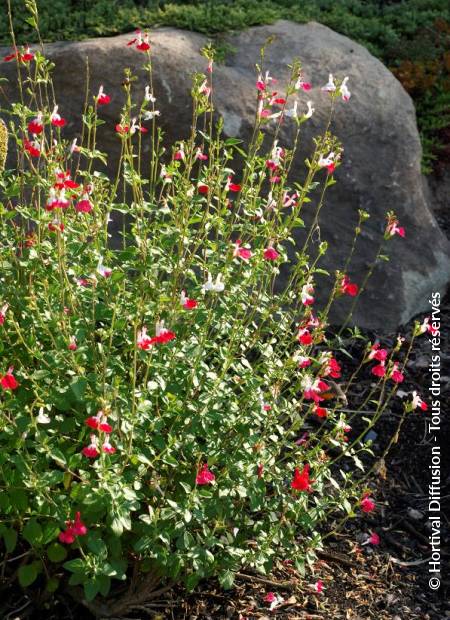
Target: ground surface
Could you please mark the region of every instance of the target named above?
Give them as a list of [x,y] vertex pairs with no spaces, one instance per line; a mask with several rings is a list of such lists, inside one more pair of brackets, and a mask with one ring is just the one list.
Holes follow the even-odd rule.
[[[442,450],[442,523],[441,538],[442,564],[441,587],[436,594],[429,589],[428,557],[429,553],[427,519],[430,449],[426,425],[428,413],[413,412],[407,417],[398,442],[394,444],[386,460],[386,469],[373,478],[377,508],[376,512],[350,520],[339,534],[329,539],[315,567],[315,574],[302,577],[289,565],[281,563],[268,579],[248,574],[237,578],[234,590],[224,592],[214,580],[204,582],[192,595],[179,588],[121,618],[139,619],[152,618],[167,619],[218,620],[222,619],[249,620],[266,618],[324,620],[442,620],[450,617],[450,464],[450,348],[449,344],[450,294],[442,302],[441,385],[442,422],[439,437]],[[81,620],[94,618],[87,610],[63,593],[50,600],[38,591],[27,594],[0,583],[0,620]],[[405,392],[416,390],[425,395],[429,384],[428,367],[430,356],[430,345],[427,337],[421,337],[413,352],[401,390]],[[392,436],[402,411],[401,398],[397,398],[376,429],[374,450],[380,455]],[[270,590],[284,599],[272,613],[263,599]],[[441,204],[437,216],[446,234],[450,233],[450,214]],[[367,372],[366,379],[360,382],[352,397],[359,400],[370,386],[371,376]],[[378,546],[361,545],[368,532],[377,532],[381,541]],[[310,587],[318,578],[324,582],[324,592],[318,596]],[[391,346],[397,334],[381,339],[382,345]],[[413,322],[398,331],[409,333]]]

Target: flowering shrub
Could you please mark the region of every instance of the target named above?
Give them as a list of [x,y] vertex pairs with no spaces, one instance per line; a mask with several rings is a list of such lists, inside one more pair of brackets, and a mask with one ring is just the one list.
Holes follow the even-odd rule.
[[[83,115],[83,140],[70,143],[64,137],[66,121],[53,96],[50,62],[37,50],[15,48],[5,60],[16,63],[25,83],[21,100],[7,109],[9,140],[17,150],[17,166],[1,173],[0,406],[1,415],[0,532],[8,555],[19,546],[18,580],[25,587],[46,576],[49,591],[59,587],[60,582],[83,586],[86,600],[108,595],[112,579],[131,582],[128,592],[136,602],[182,579],[190,589],[202,578],[216,574],[224,587],[231,587],[235,572],[244,567],[268,572],[277,556],[290,557],[301,571],[321,544],[321,528],[329,516],[371,511],[376,507],[362,473],[355,475],[353,465],[363,469],[359,454],[371,449],[360,441],[380,417],[403,377],[402,338],[392,352],[370,343],[357,371],[341,385],[343,343],[326,331],[329,310],[343,295],[357,299],[366,283],[352,282],[346,273],[354,245],[342,270],[336,272],[328,302],[316,310],[315,277],[327,244],[314,242],[315,219],[293,261],[287,257],[294,229],[303,228],[302,209],[312,209],[311,193],[320,190],[319,212],[339,170],[343,147],[329,130],[316,138],[304,185],[287,180],[302,126],[315,111],[306,98],[310,85],[296,61],[284,93],[274,91],[275,81],[261,64],[255,86],[256,116],[253,138],[245,151],[237,138],[224,139],[213,118],[213,55],[205,48],[205,74],[193,76],[193,127],[189,139],[164,149],[157,95],[152,88],[152,49],[146,34],[138,33],[130,43],[141,56],[149,84],[137,102],[132,73],[126,70],[122,113],[115,130],[122,147],[117,175],[111,179],[97,169],[107,158],[96,146],[97,134],[114,129],[102,125],[102,108],[120,93],[106,92],[99,83]],[[374,384],[366,402],[375,402],[373,416],[351,429],[346,393],[368,366],[372,368]],[[351,105],[348,80],[331,77],[323,89],[323,106]],[[406,234],[393,213],[389,213],[384,240]],[[292,145],[279,145],[278,128],[289,121],[295,129]],[[120,243],[111,243],[110,222],[122,217]],[[282,264],[291,268],[285,287],[278,277]],[[236,153],[246,160],[241,173],[232,168]],[[361,211],[354,235],[357,240],[367,214]],[[405,411],[424,404],[417,393]],[[273,138],[267,153],[261,145],[265,133]],[[416,334],[433,328],[426,324],[416,328]],[[150,146],[150,156],[143,156],[145,140]]]

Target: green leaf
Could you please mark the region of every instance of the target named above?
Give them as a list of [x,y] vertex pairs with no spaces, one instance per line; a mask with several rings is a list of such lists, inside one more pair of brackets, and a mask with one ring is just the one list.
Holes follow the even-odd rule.
[[18,570],[18,576],[19,582],[22,587],[27,587],[33,583],[36,579],[38,575],[38,571],[36,565],[34,563],[22,566]]
[[50,561],[55,563],[60,562],[66,559],[67,555],[67,550],[60,544],[55,542],[47,547],[47,555]]
[[42,538],[43,534],[40,524],[33,518],[28,521],[23,530],[22,534],[25,539],[33,546],[38,545],[42,542]]
[[100,587],[96,576],[94,579],[91,579],[85,582],[83,588],[84,586],[84,591],[85,597],[87,601],[92,601],[96,596],[99,593]]
[[229,570],[227,570],[218,575],[220,576],[218,577],[220,585],[226,590],[231,589],[234,583],[235,579],[235,573]]
[[77,558],[75,559],[74,559],[64,563],[63,567],[67,570],[74,573],[81,573],[85,571],[85,566],[84,562],[81,558]]
[[82,402],[84,397],[85,392],[88,384],[87,379],[83,377],[78,377],[73,380],[70,385],[70,390],[78,402]]
[[3,533],[3,537],[7,553],[12,553],[15,547],[16,547],[17,541],[18,536],[16,530],[15,530],[11,528],[7,528]]

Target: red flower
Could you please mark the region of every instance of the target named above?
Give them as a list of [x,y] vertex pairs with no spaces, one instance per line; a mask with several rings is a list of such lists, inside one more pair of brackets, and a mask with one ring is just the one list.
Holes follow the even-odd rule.
[[233,257],[238,257],[246,261],[250,259],[252,257],[252,253],[250,249],[240,247],[241,245],[241,241],[237,240],[235,244],[235,248],[233,252]]
[[42,133],[44,126],[42,120],[42,114],[40,111],[37,115],[33,120],[28,123],[28,130],[31,134],[35,134],[36,135]]
[[101,85],[98,92],[96,99],[97,103],[97,105],[106,105],[110,103],[111,99],[111,97],[105,93],[104,93],[103,89],[103,85]]
[[225,191],[239,192],[241,190],[241,186],[238,184],[232,183],[232,176],[228,176],[227,181],[225,188]]
[[25,62],[23,63],[29,62],[34,59],[34,54],[31,52],[29,47],[27,46],[25,49],[24,53],[21,53],[16,50],[15,52],[8,55],[4,56],[3,60],[7,62],[12,60],[16,58],[21,62]]
[[385,237],[391,237],[396,234],[404,238],[405,236],[405,229],[399,226],[399,223],[397,219],[394,215],[388,215],[388,221],[387,226],[385,232]]
[[326,408],[321,407],[317,405],[315,405],[314,409],[314,413],[320,418],[326,418],[328,414],[328,412]]
[[6,316],[7,311],[9,307],[9,304],[7,303],[5,304],[4,304],[0,310],[0,326],[4,324]]
[[368,541],[372,544],[375,545],[379,545],[380,541],[380,537],[379,536],[376,532],[372,532]]
[[184,289],[181,293],[180,298],[180,302],[183,308],[187,310],[195,309],[198,305],[197,301],[186,296]]
[[200,183],[197,188],[199,193],[202,194],[208,194],[209,188],[206,184]]
[[357,284],[353,283],[351,283],[349,277],[345,274],[342,279],[340,287],[340,291],[342,294],[346,294],[350,296],[355,296],[358,294],[359,288]]
[[263,474],[264,466],[263,464],[258,464],[257,469],[257,473],[258,479],[261,479]]
[[91,428],[102,431],[109,434],[113,430],[110,424],[107,423],[107,416],[101,409],[96,416],[91,416],[85,420],[85,424]]
[[144,327],[138,332],[137,337],[137,345],[139,349],[145,350],[149,350],[150,347],[155,344],[164,344],[176,338],[175,332],[169,330],[164,327],[164,321],[160,321],[156,323],[155,337],[148,337],[146,328]]
[[375,508],[375,504],[373,500],[369,498],[369,493],[365,493],[360,503],[361,508],[364,513],[368,513],[372,512]]
[[96,435],[91,434],[90,439],[91,443],[87,446],[82,449],[82,454],[88,458],[96,458],[99,454],[98,443],[98,439]]
[[301,491],[311,491],[311,481],[309,476],[310,468],[309,464],[305,464],[301,473],[297,467],[294,471],[294,476],[291,484],[291,488]]
[[398,370],[398,366],[399,366],[398,362],[395,362],[392,369],[390,376],[391,379],[396,383],[400,383],[404,381],[404,374],[400,371]]
[[40,144],[36,141],[33,141],[25,140],[24,145],[24,149],[33,157],[39,157],[41,154],[41,148]]
[[4,391],[9,390],[13,391],[19,387],[19,384],[16,379],[13,375],[13,367],[11,366],[8,370],[6,374],[0,378],[0,384],[2,387]]
[[78,350],[77,349],[77,345],[75,336],[71,336],[70,339],[68,346],[68,349],[72,351]]
[[298,334],[298,339],[300,343],[306,346],[312,344],[313,340],[313,338],[311,334],[307,328],[300,328]]
[[83,198],[75,205],[75,209],[77,212],[90,213],[93,209],[93,205],[89,199],[86,194],[85,194]]
[[60,532],[59,537],[60,542],[67,544],[72,544],[77,537],[86,535],[88,530],[84,523],[81,520],[81,516],[80,512],[77,512],[74,521],[70,520],[66,521],[66,530]]
[[384,377],[386,373],[386,370],[384,361],[383,361],[378,365],[374,366],[371,370],[372,374],[378,377]]
[[58,110],[58,106],[55,106],[52,113],[50,118],[51,122],[52,125],[58,127],[64,127],[66,124],[66,120],[59,115]]
[[378,361],[383,362],[387,359],[388,353],[387,349],[380,348],[380,344],[379,343],[375,343],[371,348],[371,350],[368,356],[369,361],[370,360],[374,359]]
[[272,261],[276,260],[279,256],[279,253],[272,247],[274,246],[269,245],[264,251],[263,255],[265,260]]
[[138,30],[136,32],[138,36],[128,42],[126,46],[135,46],[137,50],[144,52],[150,50],[149,37],[148,33],[144,33],[142,36],[142,31]]
[[102,450],[104,453],[113,454],[116,452],[116,448],[112,446],[110,442],[109,441],[109,437],[108,433],[105,437],[102,447]]
[[207,462],[200,467],[196,476],[196,484],[200,486],[203,485],[207,485],[213,483],[215,480],[215,476],[208,468]]

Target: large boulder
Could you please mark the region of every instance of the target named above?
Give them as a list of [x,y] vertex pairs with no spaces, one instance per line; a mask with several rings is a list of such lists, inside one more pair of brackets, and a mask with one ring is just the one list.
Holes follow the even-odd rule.
[[[389,245],[390,261],[378,264],[354,315],[355,324],[384,331],[393,329],[427,307],[431,291],[444,289],[450,279],[450,244],[440,230],[426,202],[420,168],[421,148],[412,101],[395,77],[363,47],[319,24],[311,23],[302,25],[280,20],[273,25],[252,28],[225,38],[233,51],[224,64],[216,67],[214,75],[214,99],[217,111],[223,116],[225,134],[249,139],[255,111],[255,67],[260,50],[270,36],[273,40],[266,53],[266,66],[278,80],[277,89],[281,91],[289,73],[287,66],[296,57],[301,59],[306,78],[313,83],[313,90],[298,97],[301,108],[309,98],[314,102],[315,114],[303,127],[301,148],[293,169],[300,180],[304,174],[304,159],[312,150],[312,137],[324,131],[329,113],[328,96],[320,90],[331,72],[340,77],[348,76],[352,96],[349,102],[337,104],[331,129],[344,144],[344,157],[336,175],[338,183],[329,190],[320,221],[320,239],[329,241],[329,250],[321,265],[333,271],[344,264],[360,208],[371,215],[358,244],[349,270],[353,281],[361,282],[375,255],[384,229],[386,211],[395,211],[406,230],[406,240],[395,239]],[[88,58],[91,90],[96,93],[101,83],[112,97],[111,104],[102,108],[101,115],[107,123],[99,132],[99,145],[115,162],[119,157],[119,141],[114,131],[123,101],[121,86],[124,67],[130,67],[138,79],[135,85],[136,92],[143,93],[148,76],[142,69],[142,54],[127,46],[129,34],[116,37],[47,45],[44,53],[56,63],[55,86],[61,114],[70,121],[65,133],[69,138],[80,134],[80,113],[85,97],[86,62]],[[167,28],[152,31],[154,82],[162,122],[168,143],[188,136],[191,119],[190,78],[193,72],[205,70],[205,61],[199,52],[208,40],[199,34]],[[12,63],[0,62],[0,75],[12,81],[4,88],[9,98],[14,98],[15,68]],[[334,322],[341,323],[348,311],[348,304],[344,299],[335,305],[331,316]],[[294,126],[289,119],[283,126],[280,142],[290,145]],[[304,211],[313,211],[313,202]]]

